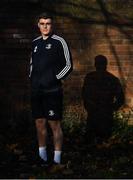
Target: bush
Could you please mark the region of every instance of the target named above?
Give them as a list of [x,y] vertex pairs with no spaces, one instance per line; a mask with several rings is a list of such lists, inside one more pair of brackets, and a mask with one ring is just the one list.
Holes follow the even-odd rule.
[[[70,137],[77,137],[77,136],[79,133],[81,138],[85,133],[86,129],[86,124],[87,114],[82,104],[77,105],[79,104],[71,106],[66,107],[65,111],[64,112],[64,117],[62,123],[64,134],[65,134]],[[131,125],[129,125],[129,120],[133,112],[133,109],[131,109],[127,111],[124,110],[118,111],[114,113],[114,123],[112,137],[109,139],[114,142],[121,142],[126,143],[133,142],[133,135],[132,137],[133,131],[133,126]]]
[[130,110],[126,112],[127,111],[122,110],[122,111],[115,112],[114,115],[114,125],[113,130],[112,139],[116,139],[120,142],[124,142],[122,143],[126,142],[127,143],[133,141],[133,125],[129,125],[129,121],[131,116],[133,112],[133,111],[132,107]]
[[64,132],[65,133],[70,135],[68,136],[76,136],[78,132],[81,136],[82,135],[85,133],[86,123],[86,113],[82,105],[72,105],[74,106],[70,106],[66,107],[65,111],[64,112],[64,117],[62,123],[63,128]]

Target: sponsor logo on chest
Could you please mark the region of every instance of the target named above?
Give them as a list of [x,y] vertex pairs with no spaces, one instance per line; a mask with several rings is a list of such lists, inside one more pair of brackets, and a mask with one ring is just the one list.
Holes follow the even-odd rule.
[[34,52],[34,53],[37,52],[38,47],[36,46],[35,45]]
[[48,43],[47,45],[46,43],[45,49],[51,49],[52,48],[52,44]]

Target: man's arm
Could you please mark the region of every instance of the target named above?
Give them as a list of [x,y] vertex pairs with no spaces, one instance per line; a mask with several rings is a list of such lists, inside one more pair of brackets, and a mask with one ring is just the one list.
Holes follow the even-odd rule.
[[68,46],[66,42],[63,38],[59,37],[60,36],[53,35],[53,39],[55,39],[59,41],[59,47],[58,51],[59,59],[58,59],[60,64],[59,65],[58,70],[56,76],[57,79],[63,79],[67,77],[73,69],[73,67],[71,53]]
[[96,109],[96,107],[95,103],[93,99],[93,95],[91,89],[92,89],[91,86],[91,82],[89,81],[91,81],[89,76],[87,74],[86,77],[85,77],[82,89],[82,97],[85,109],[88,110],[92,111],[90,110],[95,109]]
[[119,80],[117,80],[116,87],[116,93],[113,107],[115,108],[113,109],[117,111],[125,102],[125,97],[122,86]]
[[30,57],[30,61],[29,74],[29,78],[31,78],[32,68],[33,68],[32,65],[32,56]]
[[33,54],[33,41],[34,41],[33,39],[31,46],[30,61],[29,68],[29,78],[31,78],[31,76],[33,68],[32,56]]

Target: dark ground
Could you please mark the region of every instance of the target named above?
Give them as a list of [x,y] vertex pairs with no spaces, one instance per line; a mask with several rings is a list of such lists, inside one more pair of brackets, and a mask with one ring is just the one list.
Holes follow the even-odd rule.
[[[76,134],[74,138],[65,136],[64,141],[63,154],[62,156],[63,162],[61,163],[66,164],[66,168],[61,171],[54,173],[49,173],[43,168],[37,167],[35,161],[35,155],[37,151],[37,144],[34,131],[31,130],[26,133],[23,132],[18,134],[17,136],[12,133],[6,133],[2,132],[0,138],[1,145],[0,146],[0,178],[7,179],[7,178],[18,179],[43,179],[50,178],[48,179],[54,178],[71,179],[88,178],[86,179],[105,178],[107,179],[112,178],[122,178],[126,179],[129,178],[133,178],[133,141],[127,141],[123,142],[117,139],[111,140],[107,143],[102,145],[96,145],[90,146],[85,142],[83,137],[79,138]],[[50,147],[52,147],[50,142],[48,147],[52,150]]]

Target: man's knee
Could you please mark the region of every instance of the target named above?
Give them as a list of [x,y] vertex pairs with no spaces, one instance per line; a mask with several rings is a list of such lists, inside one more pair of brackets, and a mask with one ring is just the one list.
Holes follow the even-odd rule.
[[60,121],[51,121],[50,124],[51,130],[52,128],[53,133],[62,133],[62,130]]
[[39,118],[38,120],[37,118],[35,122],[37,130],[41,131],[39,130],[45,130],[46,128],[46,120],[43,118]]

